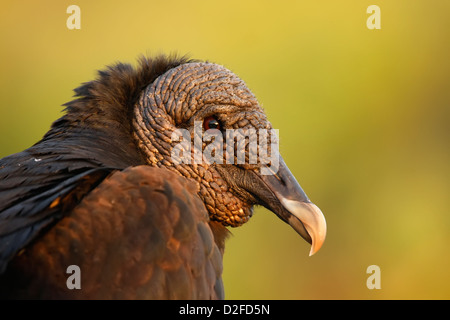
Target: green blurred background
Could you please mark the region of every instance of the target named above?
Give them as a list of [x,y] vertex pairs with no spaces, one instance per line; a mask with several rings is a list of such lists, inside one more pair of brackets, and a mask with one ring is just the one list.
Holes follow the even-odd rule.
[[[226,249],[224,267],[225,290],[227,299],[450,299],[450,293],[450,169],[450,19],[450,2],[446,0],[307,1],[21,1],[2,0],[0,16],[0,157],[23,150],[40,139],[54,120],[62,115],[61,105],[72,99],[72,89],[96,76],[96,70],[117,61],[135,63],[139,54],[177,53],[222,64],[244,79],[265,109],[274,127],[280,130],[281,154],[308,195],[324,211],[328,224],[328,237],[323,247],[314,257],[308,257],[309,247],[296,233],[267,210],[260,208],[246,225],[235,229]],[[366,7],[375,3],[381,7],[381,30],[368,30]],[[66,7],[76,3],[81,9],[81,30],[68,30]],[[373,264],[381,267],[381,290],[368,290],[366,268]]]

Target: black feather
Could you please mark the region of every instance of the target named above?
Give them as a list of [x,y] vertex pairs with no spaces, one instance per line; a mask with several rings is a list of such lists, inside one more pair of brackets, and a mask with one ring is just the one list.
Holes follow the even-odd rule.
[[131,120],[134,105],[143,89],[168,70],[181,64],[191,62],[185,57],[169,57],[161,56],[153,59],[141,58],[137,70],[128,64],[119,63],[105,71],[100,71],[98,79],[84,84],[75,90],[75,100],[65,104],[65,115],[54,122],[51,128],[40,141],[25,151],[0,159],[0,274],[4,272],[9,261],[23,248],[38,237],[42,231],[55,223],[80,202],[82,198],[100,183],[107,176],[115,170],[122,170],[130,166],[145,164],[144,158],[136,144],[131,133]]

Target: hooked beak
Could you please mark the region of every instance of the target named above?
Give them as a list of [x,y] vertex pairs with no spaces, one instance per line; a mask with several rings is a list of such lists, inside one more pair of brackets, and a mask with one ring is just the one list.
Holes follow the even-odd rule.
[[310,201],[295,178],[280,155],[279,168],[277,172],[269,175],[257,175],[261,179],[267,189],[265,190],[252,190],[252,193],[256,195],[260,200],[262,205],[275,213],[281,219],[287,223],[308,242],[311,244],[310,256],[317,252],[321,247],[325,240],[326,234],[326,220],[320,209]]

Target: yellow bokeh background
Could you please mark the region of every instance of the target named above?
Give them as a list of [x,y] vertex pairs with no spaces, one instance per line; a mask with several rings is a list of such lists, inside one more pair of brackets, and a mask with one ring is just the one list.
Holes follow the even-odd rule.
[[[224,256],[224,283],[227,299],[450,299],[450,61],[450,2],[446,0],[306,1],[81,1],[19,1],[3,0],[0,13],[0,157],[23,150],[39,140],[54,121],[63,114],[61,105],[72,99],[72,89],[96,76],[96,70],[117,61],[135,63],[140,54],[178,53],[222,64],[240,76],[259,99],[273,125],[280,132],[281,152],[286,162],[308,195],[324,212],[328,225],[327,239],[322,249],[313,257],[308,257],[309,246],[289,227],[264,208],[256,209],[254,217],[244,226],[234,229]],[[76,3],[81,9],[81,30],[70,30],[66,27],[67,7]],[[381,8],[381,30],[368,30],[366,8],[374,3]],[[381,271],[381,289],[368,290],[366,267],[377,264]]]

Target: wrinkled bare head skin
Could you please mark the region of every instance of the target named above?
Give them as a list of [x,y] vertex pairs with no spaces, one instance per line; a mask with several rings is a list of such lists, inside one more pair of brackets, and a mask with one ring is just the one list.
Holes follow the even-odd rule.
[[[242,129],[254,130],[257,134],[272,127],[258,101],[242,80],[222,66],[212,63],[192,62],[183,64],[171,69],[160,76],[144,90],[134,108],[133,131],[134,136],[149,165],[160,167],[165,167],[197,182],[199,186],[199,195],[209,212],[211,219],[220,222],[225,226],[236,227],[246,222],[252,216],[253,205],[260,204],[275,212],[282,220],[288,223],[306,240],[312,244],[311,254],[315,253],[320,247],[325,239],[326,225],[322,214],[318,208],[311,203],[281,158],[276,160],[280,163],[271,175],[261,175],[261,160],[255,163],[249,162],[249,152],[245,155],[245,163],[225,161],[226,152],[223,153],[224,160],[220,163],[205,161],[178,163],[173,159],[173,151],[179,142],[174,140],[174,132],[180,129],[187,129],[190,140],[194,142],[198,133],[195,129],[198,123],[202,123],[201,134],[212,129],[219,130],[225,143],[228,131]],[[209,142],[197,136],[201,144],[201,153],[208,146]],[[241,149],[249,151],[249,139],[244,139]],[[226,151],[226,144],[222,147]]]
[[261,128],[270,128],[270,124],[254,96],[246,86],[244,82],[228,70],[221,66],[209,63],[188,63],[173,69],[161,76],[143,92],[136,108],[136,120],[134,124],[136,136],[140,146],[148,156],[148,163],[154,166],[166,167],[199,182],[200,188],[199,194],[205,204],[213,220],[220,221],[229,226],[238,226],[247,221],[252,214],[252,205],[256,203],[255,199],[249,195],[243,196],[241,190],[234,190],[226,183],[216,165],[203,162],[199,164],[183,164],[175,165],[171,158],[171,150],[176,144],[171,138],[174,131],[178,128],[187,128],[194,140],[194,121],[203,121],[209,117],[215,117],[223,130],[232,128],[236,129],[248,127]]

